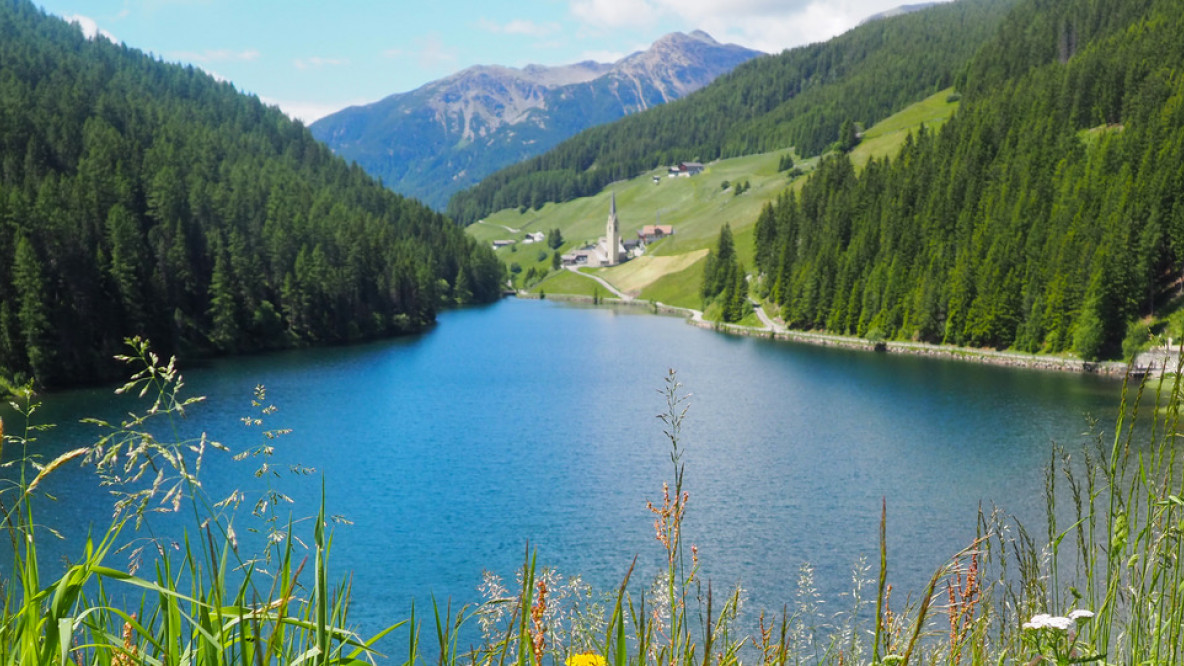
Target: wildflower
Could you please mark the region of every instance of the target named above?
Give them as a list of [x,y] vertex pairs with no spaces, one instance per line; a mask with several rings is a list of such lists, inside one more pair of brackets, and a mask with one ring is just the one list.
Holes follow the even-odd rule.
[[1052,619],[1051,615],[1042,613],[1033,616],[1030,621],[1023,623],[1022,628],[1026,630],[1033,629],[1043,629],[1049,626],[1048,621]]
[[538,594],[538,602],[531,607],[533,650],[536,664],[541,666],[543,662],[543,656],[545,648],[545,634],[547,630],[543,622],[543,616],[547,608],[546,602],[547,588],[545,580],[541,579],[537,582]]
[[606,659],[601,655],[593,653],[570,655],[565,662],[566,666],[606,666]]
[[1048,620],[1048,627],[1063,632],[1067,632],[1073,625],[1074,621],[1067,617],[1055,616]]
[[1053,616],[1041,613],[1033,616],[1029,622],[1023,623],[1022,628],[1026,630],[1052,629],[1063,632],[1067,632],[1073,625],[1076,618],[1072,617]]
[[123,643],[122,648],[114,656],[111,662],[113,666],[131,666],[139,660],[138,649],[133,640],[134,629],[132,623],[137,617],[137,613],[132,613],[129,618],[124,624],[122,634]]
[[1068,619],[1075,621],[1082,619],[1091,619],[1095,614],[1091,611],[1083,609],[1072,610],[1068,615]]

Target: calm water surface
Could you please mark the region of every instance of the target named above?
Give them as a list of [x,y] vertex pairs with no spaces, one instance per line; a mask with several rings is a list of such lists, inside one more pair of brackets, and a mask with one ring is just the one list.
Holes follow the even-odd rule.
[[[1113,419],[1120,387],[1111,379],[850,351],[721,335],[687,326],[678,319],[533,301],[508,300],[489,307],[444,313],[435,329],[423,336],[346,348],[310,350],[220,361],[185,372],[189,393],[209,396],[179,427],[188,434],[203,429],[236,451],[260,444],[259,434],[244,427],[253,387],[262,383],[279,409],[269,424],[294,430],[278,442],[277,461],[317,468],[318,476],[273,481],[295,499],[295,515],[315,514],[323,477],[329,510],[354,522],[336,528],[333,566],[354,575],[354,618],[370,631],[406,616],[413,597],[426,604],[430,595],[474,602],[484,568],[509,575],[520,562],[527,542],[538,549],[539,562],[607,589],[618,583],[635,555],[640,555],[636,579],[652,577],[662,558],[645,500],[660,501],[662,481],[673,478],[661,422],[663,378],[671,367],[692,397],[683,433],[690,500],[686,538],[699,546],[705,574],[719,587],[740,583],[748,592],[749,606],[775,609],[792,600],[800,565],[814,564],[819,588],[831,600],[849,588],[851,568],[861,554],[876,559],[880,498],[888,502],[890,577],[899,589],[919,590],[932,570],[972,540],[977,507],[995,502],[1041,529],[1042,471],[1053,442],[1080,447],[1087,414]],[[88,471],[64,470],[49,487],[59,501],[40,505],[42,520],[65,534],[56,555],[77,552],[88,528],[104,529],[110,510]],[[48,452],[92,441],[94,428],[75,423],[84,415],[113,417],[132,407],[103,389],[48,396],[39,418],[64,425],[42,437]],[[211,456],[204,473],[212,495],[237,487],[259,489],[252,465]]]

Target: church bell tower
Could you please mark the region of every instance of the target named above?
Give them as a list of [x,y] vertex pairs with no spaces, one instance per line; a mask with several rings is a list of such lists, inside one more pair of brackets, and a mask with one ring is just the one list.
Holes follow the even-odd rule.
[[619,262],[620,232],[616,210],[615,193],[613,191],[610,206],[610,212],[606,223],[605,246],[605,266],[616,266]]

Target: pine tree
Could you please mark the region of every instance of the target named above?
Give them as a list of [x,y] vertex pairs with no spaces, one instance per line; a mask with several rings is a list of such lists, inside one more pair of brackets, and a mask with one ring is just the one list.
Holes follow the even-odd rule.
[[737,322],[744,318],[751,309],[748,300],[748,290],[747,275],[742,265],[734,263],[726,286],[721,296],[722,304],[722,317],[725,322]]
[[140,235],[137,221],[123,205],[117,204],[109,210],[106,222],[107,242],[110,248],[110,259],[108,265],[108,273],[122,306],[125,319],[125,330],[144,336],[148,331],[141,330],[146,321],[142,280],[139,274],[140,268],[147,264],[147,250]]
[[49,300],[41,263],[31,242],[27,237],[22,236],[17,241],[12,269],[12,283],[19,306],[17,317],[19,323],[28,368],[34,377],[44,383],[52,383],[55,379],[55,365],[56,351],[50,334],[51,330],[47,310]]
[[465,266],[459,267],[454,286],[454,298],[456,304],[465,304],[471,302],[473,296],[471,286],[471,280]]
[[721,229],[715,251],[710,253],[705,264],[703,285],[701,294],[705,305],[715,299],[725,288],[731,279],[736,261],[733,239],[729,224],[725,224]]
[[859,141],[855,124],[849,120],[845,120],[840,128],[838,143],[839,150],[842,152],[849,152],[857,145]]
[[234,293],[234,281],[229,273],[223,251],[219,252],[216,258],[209,288],[209,313],[211,328],[209,336],[211,341],[218,350],[228,352],[236,349],[240,332],[237,313],[237,305]]
[[556,250],[563,245],[564,241],[560,228],[552,228],[547,235],[547,244],[552,250]]

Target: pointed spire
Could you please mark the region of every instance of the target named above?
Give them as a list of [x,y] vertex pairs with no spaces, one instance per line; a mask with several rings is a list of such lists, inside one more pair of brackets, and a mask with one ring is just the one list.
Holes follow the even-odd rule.
[[615,192],[614,190],[611,194],[610,215],[616,215],[616,209]]

